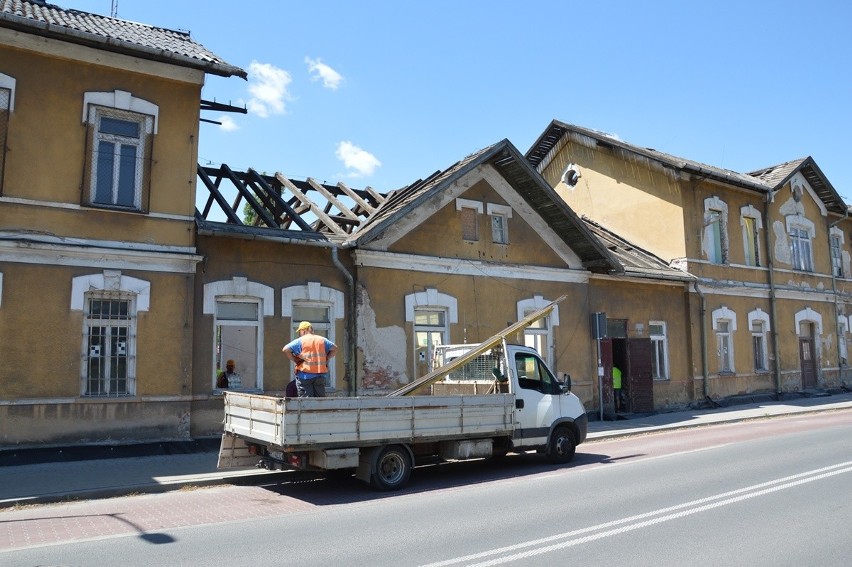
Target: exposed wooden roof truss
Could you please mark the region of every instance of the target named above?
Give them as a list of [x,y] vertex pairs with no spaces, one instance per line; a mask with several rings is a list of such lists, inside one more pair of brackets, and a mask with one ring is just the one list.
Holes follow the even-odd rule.
[[328,185],[309,178],[303,181],[288,178],[280,172],[272,176],[259,173],[251,168],[246,171],[235,171],[224,164],[217,168],[198,165],[199,192],[206,188],[209,194],[202,210],[196,210],[196,217],[201,221],[216,221],[234,225],[317,233],[330,238],[344,239],[358,229],[386,200],[387,196],[368,187],[364,189],[353,189],[341,182],[336,185]]

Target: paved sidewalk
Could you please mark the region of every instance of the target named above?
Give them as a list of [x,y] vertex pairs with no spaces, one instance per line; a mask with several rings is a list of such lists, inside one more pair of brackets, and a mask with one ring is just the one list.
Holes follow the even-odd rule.
[[[217,471],[217,453],[205,451],[195,453],[55,462],[1,467],[3,481],[0,485],[0,508],[26,504],[109,497],[137,493],[161,492],[180,489],[184,487],[233,483],[249,475],[283,474],[255,469],[232,471]],[[799,398],[794,400],[759,402],[706,410],[681,411],[614,421],[593,421],[589,423],[588,441],[663,430],[703,426],[721,423],[822,411],[852,409],[852,392],[829,396]],[[593,408],[588,408],[592,417],[596,416]]]

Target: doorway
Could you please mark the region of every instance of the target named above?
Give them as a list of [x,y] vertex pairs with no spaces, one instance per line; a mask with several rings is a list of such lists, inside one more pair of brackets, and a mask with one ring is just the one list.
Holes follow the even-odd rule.
[[803,322],[800,324],[799,347],[801,368],[802,384],[802,389],[811,389],[817,387],[817,379],[815,349],[814,330],[814,324],[810,322]]

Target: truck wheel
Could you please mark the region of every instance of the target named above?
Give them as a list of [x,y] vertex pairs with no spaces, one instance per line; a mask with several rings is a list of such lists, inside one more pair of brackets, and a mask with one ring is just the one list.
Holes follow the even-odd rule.
[[382,448],[379,452],[376,459],[371,481],[372,486],[377,489],[385,491],[389,491],[398,489],[405,485],[408,481],[411,473],[412,464],[410,455],[404,447],[397,445],[390,445]]
[[570,462],[575,455],[576,445],[575,437],[572,430],[566,426],[559,426],[554,431],[551,437],[547,452],[547,456],[549,461],[556,464],[562,464]]

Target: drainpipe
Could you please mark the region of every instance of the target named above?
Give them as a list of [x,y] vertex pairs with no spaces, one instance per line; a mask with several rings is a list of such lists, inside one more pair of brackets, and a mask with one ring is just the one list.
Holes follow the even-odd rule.
[[356,310],[355,283],[352,275],[341,262],[338,257],[338,247],[331,247],[331,256],[332,262],[344,276],[347,282],[349,304],[348,315],[345,327],[346,331],[346,343],[349,348],[347,355],[347,359],[344,363],[345,367],[345,373],[344,378],[347,382],[347,394],[350,396],[357,395],[357,385],[354,370],[356,351]]
[[698,282],[693,282],[694,288],[699,297],[699,313],[700,341],[701,357],[703,384],[703,396],[705,400],[709,398],[708,380],[709,374],[708,368],[706,336],[706,299],[703,293],[700,289]]
[[767,191],[764,201],[764,217],[766,220],[766,226],[764,230],[768,275],[770,310],[770,332],[772,339],[773,351],[775,355],[774,376],[776,387],[776,395],[782,394],[781,369],[781,356],[779,348],[777,320],[777,307],[776,290],[774,278],[774,273],[773,250],[771,246],[770,230],[772,225],[769,206],[773,198],[774,194],[771,189]]

